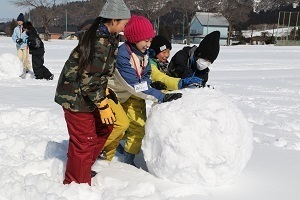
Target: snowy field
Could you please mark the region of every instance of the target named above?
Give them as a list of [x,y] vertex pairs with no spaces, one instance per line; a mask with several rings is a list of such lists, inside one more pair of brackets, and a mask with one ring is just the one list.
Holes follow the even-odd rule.
[[[143,154],[138,155],[136,162],[142,167],[138,169],[115,160],[109,163],[105,161],[97,161],[93,168],[99,173],[92,179],[92,187],[85,184],[77,184],[63,185],[64,172],[68,140],[68,135],[61,107],[53,101],[57,80],[61,70],[72,49],[76,46],[77,41],[67,41],[53,40],[45,43],[46,52],[45,57],[45,65],[55,76],[53,81],[37,80],[30,78],[22,79],[17,76],[22,72],[15,58],[16,50],[11,38],[0,37],[0,177],[0,200],[7,200],[114,200],[233,200],[299,200],[300,194],[300,47],[252,46],[240,46],[222,47],[218,58],[211,67],[209,84],[213,86],[214,90],[221,93],[232,101],[242,112],[252,127],[253,135],[253,150],[251,158],[236,181],[229,185],[214,187],[209,187],[198,184],[184,184],[161,179],[147,172],[143,159]],[[173,45],[172,55],[184,46],[178,45]]]

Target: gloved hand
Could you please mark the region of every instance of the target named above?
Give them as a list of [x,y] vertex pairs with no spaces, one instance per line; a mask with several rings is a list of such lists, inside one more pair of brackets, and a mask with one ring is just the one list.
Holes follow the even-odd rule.
[[178,99],[182,97],[182,93],[169,93],[165,94],[165,97],[163,98],[163,102],[167,102]]
[[181,87],[180,86],[179,84],[179,89],[180,88],[185,88],[189,86],[189,85],[196,84],[200,86],[201,84],[202,86],[203,79],[198,77],[192,76],[193,77],[182,78],[179,83],[180,84],[181,81]]
[[116,94],[112,89],[108,88],[106,90],[106,97],[109,99],[113,100],[115,103],[116,104],[118,104],[118,99]]
[[16,43],[20,44],[24,41],[23,40],[22,38],[18,38],[16,41]]
[[159,90],[166,90],[167,88],[167,87],[163,82],[159,81],[154,81],[156,82],[152,82],[150,85],[151,87],[156,89]]
[[108,104],[108,100],[106,97],[105,99],[101,101],[98,105],[98,109],[100,114],[100,116],[102,123],[107,124],[113,124],[116,120],[115,116],[112,110],[109,106]]

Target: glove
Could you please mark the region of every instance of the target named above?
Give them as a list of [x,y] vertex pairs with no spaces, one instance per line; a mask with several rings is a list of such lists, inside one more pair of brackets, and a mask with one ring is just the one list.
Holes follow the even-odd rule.
[[165,97],[163,98],[163,102],[170,102],[170,101],[178,99],[182,97],[182,93],[169,93],[165,94]]
[[159,90],[166,90],[167,88],[167,87],[163,82],[159,81],[154,81],[156,82],[152,82],[150,85],[151,87],[156,89]]
[[106,124],[110,125],[108,124],[113,124],[116,120],[115,116],[112,110],[109,106],[108,104],[108,100],[106,97],[105,99],[101,101],[98,105],[99,105],[98,108],[100,115],[100,116],[102,123]]
[[20,44],[24,41],[23,40],[22,38],[18,38],[16,41],[16,43]]
[[179,83],[180,84],[181,81],[181,87],[180,86],[179,84],[179,89],[180,88],[184,88],[188,87],[190,85],[195,84],[201,86],[203,81],[203,79],[198,77],[192,76],[193,77],[189,77],[181,79]]
[[116,104],[118,104],[118,101],[116,93],[112,90],[113,89],[108,88],[106,90],[106,97],[109,99],[113,100],[115,103]]

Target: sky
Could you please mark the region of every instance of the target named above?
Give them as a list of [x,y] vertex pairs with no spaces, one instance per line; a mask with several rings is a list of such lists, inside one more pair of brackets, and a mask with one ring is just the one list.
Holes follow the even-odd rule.
[[[29,8],[25,7],[18,7],[11,3],[10,0],[0,0],[1,5],[0,8],[0,19],[3,18],[12,18],[16,19],[20,13],[24,13],[29,12]],[[56,0],[57,4],[59,2],[72,2],[77,0]]]
[[[0,188],[1,200],[58,200],[185,200],[283,200],[281,199],[298,200],[300,195],[300,65],[300,46],[247,45],[233,46],[222,46],[218,58],[210,67],[209,83],[212,88],[190,88],[178,91],[184,93],[182,98],[171,102],[155,105],[147,100],[148,120],[146,126],[146,134],[141,153],[134,159],[138,168],[119,162],[122,156],[118,154],[111,162],[97,161],[92,168],[99,173],[92,179],[92,187],[85,184],[77,184],[63,185],[64,173],[68,143],[68,134],[61,107],[53,101],[58,78],[64,64],[77,41],[52,40],[45,43],[45,66],[55,75],[53,81],[35,80],[31,72],[24,80],[19,77],[22,66],[17,58],[15,45],[9,37],[0,37],[0,175]],[[184,46],[177,44],[173,44],[171,56]]]

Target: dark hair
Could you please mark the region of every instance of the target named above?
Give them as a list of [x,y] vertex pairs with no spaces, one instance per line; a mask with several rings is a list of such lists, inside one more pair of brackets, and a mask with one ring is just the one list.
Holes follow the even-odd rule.
[[84,33],[77,46],[75,49],[75,51],[79,53],[79,60],[78,65],[79,69],[78,70],[80,75],[82,74],[84,67],[93,62],[94,58],[95,48],[95,44],[97,37],[97,31],[101,23],[106,23],[112,21],[112,19],[108,19],[100,17],[97,17],[92,24],[88,30]]
[[33,26],[31,22],[29,21],[27,21],[23,23],[23,28],[26,29],[30,30],[33,29]]

